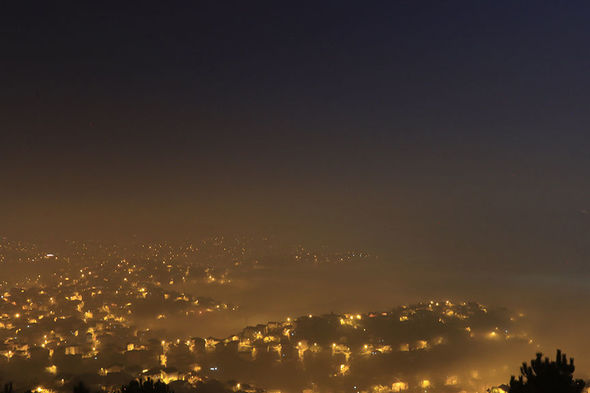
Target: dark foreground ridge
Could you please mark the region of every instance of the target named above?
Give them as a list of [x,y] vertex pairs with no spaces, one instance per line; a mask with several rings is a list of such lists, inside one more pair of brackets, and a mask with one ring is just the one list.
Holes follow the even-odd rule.
[[[575,370],[573,358],[569,358],[569,364],[566,357],[558,348],[555,361],[550,361],[547,356],[543,361],[541,353],[537,353],[536,358],[531,361],[530,367],[525,361],[520,368],[521,375],[517,378],[513,375],[508,385],[502,385],[488,389],[488,393],[582,393],[586,384],[583,380],[574,378],[573,374]],[[214,379],[199,381],[191,390],[181,389],[186,392],[197,393],[261,393],[265,390],[247,385],[243,385],[231,380],[224,383]],[[174,393],[171,385],[159,380],[155,381],[147,377],[146,381],[141,379],[131,381],[117,390],[112,391],[112,393]],[[93,393],[81,380],[73,389],[73,393]],[[392,385],[386,392],[399,392],[408,390],[407,386]],[[4,393],[14,393],[12,383],[4,385]],[[39,389],[29,390],[24,393],[36,393]],[[428,387],[424,387],[424,391],[428,391]]]

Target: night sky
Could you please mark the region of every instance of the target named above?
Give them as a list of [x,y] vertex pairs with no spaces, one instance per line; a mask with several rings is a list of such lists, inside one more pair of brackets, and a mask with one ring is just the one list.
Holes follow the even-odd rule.
[[65,3],[17,1],[0,4],[0,234],[14,238],[39,240],[141,236],[178,239],[200,233],[239,232],[268,233],[326,243],[344,243],[376,249],[392,261],[448,269],[586,272],[590,249],[590,110],[590,5],[586,2],[463,1],[313,2],[79,2]]

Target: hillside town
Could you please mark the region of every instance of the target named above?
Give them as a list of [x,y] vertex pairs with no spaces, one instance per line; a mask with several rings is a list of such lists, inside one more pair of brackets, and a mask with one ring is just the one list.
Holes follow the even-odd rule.
[[[148,271],[149,261],[142,266],[121,259],[114,267],[99,263],[65,275],[65,269],[50,276],[53,285],[3,288],[0,303],[0,378],[5,381],[9,378],[20,388],[28,388],[32,380],[38,393],[67,391],[80,380],[98,390],[112,390],[134,378],[149,378],[166,382],[180,392],[207,380],[231,381],[234,390],[253,389],[290,392],[338,391],[376,393],[410,391],[450,392],[465,389],[478,389],[494,377],[509,370],[496,370],[477,366],[482,353],[499,358],[516,350],[530,349],[534,341],[518,326],[522,316],[503,309],[489,309],[477,303],[432,302],[399,307],[388,311],[348,314],[309,315],[247,327],[228,337],[174,337],[164,328],[146,328],[153,321],[178,321],[177,315],[194,324],[211,313],[232,312],[237,306],[168,289]],[[179,268],[164,260],[162,272],[165,280],[174,280]],[[205,268],[196,276],[205,284],[223,280]],[[195,279],[188,272],[179,279]],[[57,257],[46,255],[49,260]]]

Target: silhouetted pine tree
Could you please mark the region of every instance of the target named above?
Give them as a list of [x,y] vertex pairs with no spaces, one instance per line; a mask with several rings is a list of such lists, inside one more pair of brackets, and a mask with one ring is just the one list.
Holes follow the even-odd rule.
[[510,381],[509,393],[581,393],[585,386],[584,380],[574,379],[573,374],[575,369],[572,357],[568,364],[566,354],[561,354],[561,350],[557,350],[556,361],[550,361],[547,357],[542,361],[542,353],[537,353],[536,359],[531,360],[529,367],[525,361],[520,369],[521,374],[517,380],[513,375]]

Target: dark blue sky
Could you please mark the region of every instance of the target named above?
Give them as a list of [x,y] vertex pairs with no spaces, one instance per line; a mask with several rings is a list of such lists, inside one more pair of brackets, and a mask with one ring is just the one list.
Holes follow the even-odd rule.
[[397,257],[431,263],[483,266],[561,266],[566,263],[581,270],[590,253],[590,139],[588,135],[590,91],[590,5],[586,2],[441,1],[333,2],[143,2],[132,5],[106,2],[60,5],[31,1],[0,5],[0,174],[3,187],[0,232],[21,237],[127,234],[182,236],[193,231],[274,231],[320,239],[343,239],[387,250]]

